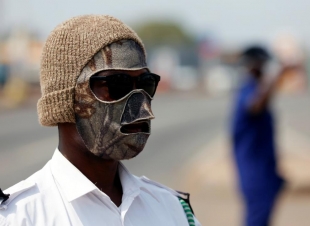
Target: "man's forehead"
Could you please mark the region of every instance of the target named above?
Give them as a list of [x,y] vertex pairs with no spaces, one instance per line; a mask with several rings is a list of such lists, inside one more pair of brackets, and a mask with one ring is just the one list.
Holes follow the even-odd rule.
[[145,68],[142,69],[136,70],[107,70],[101,71],[95,74],[95,76],[107,76],[120,74],[124,74],[133,75],[133,76],[137,75],[137,76],[147,72],[149,71]]
[[106,46],[99,51],[95,55],[87,64],[83,69],[78,79],[79,82],[88,80],[87,79],[91,76],[96,73],[100,71],[117,70],[130,70],[130,71],[142,69],[147,67],[145,55],[143,50],[139,44],[132,40],[121,40]]

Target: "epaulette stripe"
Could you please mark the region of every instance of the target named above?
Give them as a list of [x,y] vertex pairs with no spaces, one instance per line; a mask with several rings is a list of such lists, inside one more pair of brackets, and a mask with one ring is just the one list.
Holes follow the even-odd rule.
[[189,206],[183,199],[179,197],[180,204],[182,205],[184,211],[188,221],[189,225],[190,226],[195,226],[195,222],[193,214],[190,208],[189,207]]

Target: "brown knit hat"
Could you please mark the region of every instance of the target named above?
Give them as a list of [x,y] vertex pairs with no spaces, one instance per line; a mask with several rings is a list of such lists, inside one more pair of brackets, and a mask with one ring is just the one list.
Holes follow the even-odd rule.
[[40,80],[42,96],[39,100],[37,106],[40,124],[44,126],[55,126],[59,123],[70,122],[75,123],[74,106],[74,90],[78,76],[83,68],[96,53],[105,46],[117,41],[125,39],[135,40],[141,47],[145,55],[145,50],[141,40],[133,30],[123,23],[114,17],[103,15],[85,15],[72,18],[56,27],[51,33],[48,38],[43,49],[41,63]]

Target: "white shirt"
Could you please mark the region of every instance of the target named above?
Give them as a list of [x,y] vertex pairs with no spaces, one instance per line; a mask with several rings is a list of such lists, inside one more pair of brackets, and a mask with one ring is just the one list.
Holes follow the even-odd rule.
[[[25,180],[15,185],[4,191],[5,194],[10,194],[10,198],[0,206],[0,225],[25,226],[31,225],[46,226],[54,225],[57,226],[65,226],[69,225],[78,226],[94,226],[98,225],[105,226],[189,226],[188,222],[183,209],[176,195],[175,191],[151,181],[144,177],[139,178],[129,173],[122,163],[119,166],[119,173],[123,191],[122,204],[118,207],[114,204],[106,194],[102,192],[56,149],[52,159],[40,170]],[[200,225],[196,219],[196,225]]]

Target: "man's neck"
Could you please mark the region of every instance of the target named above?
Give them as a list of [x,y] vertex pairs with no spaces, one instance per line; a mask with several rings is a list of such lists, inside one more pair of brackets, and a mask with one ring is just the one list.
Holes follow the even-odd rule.
[[64,125],[59,125],[59,151],[78,169],[103,192],[108,195],[113,202],[118,206],[121,204],[122,196],[122,187],[118,171],[119,162],[115,160],[107,160],[96,156],[92,153],[86,148],[84,143],[81,139],[76,129],[75,124],[68,124]]

